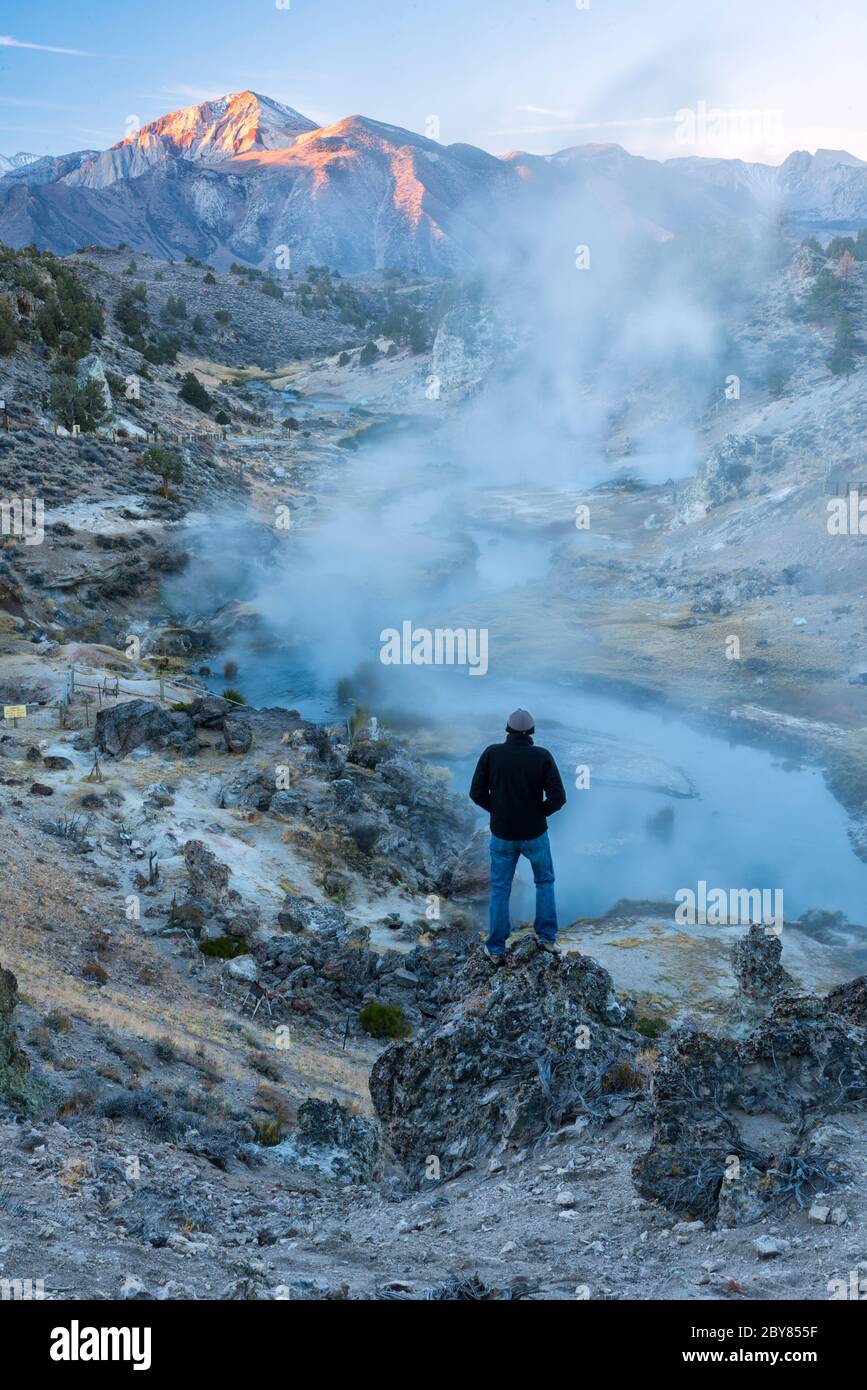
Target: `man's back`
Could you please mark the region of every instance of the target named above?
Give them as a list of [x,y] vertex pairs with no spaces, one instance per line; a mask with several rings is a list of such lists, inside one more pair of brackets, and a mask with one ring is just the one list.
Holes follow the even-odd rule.
[[498,838],[509,840],[532,840],[545,833],[547,826],[546,816],[561,808],[566,799],[562,781],[553,757],[547,749],[535,745],[529,733],[509,731],[505,741],[486,748],[479,759],[470,790],[471,800],[491,813],[491,831]]

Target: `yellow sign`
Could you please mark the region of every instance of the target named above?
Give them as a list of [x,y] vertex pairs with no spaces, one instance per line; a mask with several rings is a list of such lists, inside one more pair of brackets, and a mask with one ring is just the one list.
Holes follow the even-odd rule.
[[26,705],[4,705],[3,712],[5,719],[21,719],[26,718],[27,712]]

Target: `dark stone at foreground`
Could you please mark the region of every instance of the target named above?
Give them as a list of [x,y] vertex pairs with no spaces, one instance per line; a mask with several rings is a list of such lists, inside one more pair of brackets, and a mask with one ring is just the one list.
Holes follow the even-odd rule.
[[552,959],[525,937],[510,953],[508,966],[495,970],[478,949],[444,982],[437,1002],[443,1009],[437,1021],[424,1028],[417,1037],[391,1045],[376,1060],[370,1078],[370,1092],[388,1146],[414,1183],[421,1183],[437,1159],[438,1177],[447,1178],[468,1163],[478,1163],[510,1147],[524,1147],[558,1126],[583,1116],[600,1123],[609,1117],[609,1103],[638,1085],[632,1061],[643,1040],[633,1031],[634,1007],[616,999],[608,972],[587,957],[573,955]]
[[755,1220],[794,1198],[801,1206],[816,1192],[832,1187],[842,1174],[840,1165],[819,1160],[810,1145],[811,1135],[831,1115],[861,1104],[867,1097],[867,1032],[829,1007],[830,1000],[792,990],[776,996],[770,1014],[742,1042],[681,1029],[671,1034],[653,1078],[654,1136],[650,1149],[635,1162],[633,1173],[639,1192],[673,1210],[731,1225]]

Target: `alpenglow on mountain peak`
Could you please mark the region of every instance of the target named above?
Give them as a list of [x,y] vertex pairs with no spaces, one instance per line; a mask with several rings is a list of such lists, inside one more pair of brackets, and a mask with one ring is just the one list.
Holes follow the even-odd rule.
[[293,108],[249,90],[239,92],[179,109],[144,126],[121,143],[125,144],[162,139],[171,144],[175,152],[193,158],[228,156],[252,149],[275,149],[291,143],[299,134],[317,129],[316,124]]
[[94,189],[105,188],[121,179],[134,178],[179,159],[197,162],[216,162],[249,152],[281,149],[290,146],[300,135],[317,129],[317,124],[290,107],[249,90],[239,92],[179,109],[145,124],[107,150],[83,162],[67,179],[68,185]]

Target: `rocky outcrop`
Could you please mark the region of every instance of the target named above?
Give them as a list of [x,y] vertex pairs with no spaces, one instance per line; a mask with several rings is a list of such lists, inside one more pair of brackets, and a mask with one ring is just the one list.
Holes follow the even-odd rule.
[[9,1106],[13,1111],[20,1113],[36,1108],[42,1096],[43,1088],[30,1069],[28,1060],[18,1044],[14,1023],[14,1013],[18,1000],[17,979],[12,972],[0,967],[0,1105]]
[[741,991],[752,1000],[768,1001],[783,990],[792,987],[793,981],[781,964],[782,942],[778,935],[759,924],[751,924],[747,934],[732,947],[732,967]]
[[792,1199],[803,1205],[809,1195],[834,1185],[841,1170],[832,1162],[817,1159],[810,1147],[811,1133],[825,1118],[867,1100],[867,1032],[829,1008],[829,1001],[793,990],[777,995],[770,1014],[742,1042],[679,1029],[671,1036],[652,1082],[654,1137],[650,1149],[635,1162],[634,1175],[640,1193],[695,1218],[734,1225],[754,1220]]
[[486,1161],[504,1151],[533,1143],[553,1128],[583,1116],[600,1123],[639,1087],[634,1061],[640,1038],[633,1030],[634,1009],[616,999],[609,974],[592,960],[577,955],[551,959],[525,938],[510,954],[508,966],[495,971],[478,949],[444,983],[437,998],[445,1013],[415,1038],[389,1046],[373,1065],[369,1090],[389,1148],[414,1183],[421,1183],[434,1160],[437,1175],[447,1178],[464,1165]]
[[301,1168],[313,1168],[338,1181],[346,1183],[369,1182],[377,1175],[381,1159],[379,1131],[376,1122],[365,1116],[354,1114],[336,1100],[327,1101],[311,1098],[302,1103],[298,1110],[296,1132],[282,1143],[280,1156],[291,1160]]
[[321,933],[330,931],[345,935],[350,928],[350,921],[346,914],[338,905],[325,902],[317,902],[311,898],[299,895],[287,894],[277,918],[278,925],[284,930],[296,933],[307,932]]
[[190,840],[183,845],[183,856],[189,880],[190,895],[206,899],[218,905],[225,901],[229,888],[230,873],[228,867],[224,864],[200,840]]
[[829,992],[826,999],[827,1007],[835,1013],[839,1014],[861,1028],[867,1029],[867,976],[861,976],[836,987]]
[[253,743],[253,731],[250,717],[241,712],[236,712],[227,716],[223,723],[223,731],[225,747],[228,752],[236,754],[243,754],[249,752]]
[[220,789],[218,803],[221,807],[237,807],[264,811],[268,809],[276,793],[274,771],[266,772],[259,768],[249,768],[241,772]]
[[188,712],[195,726],[209,728],[221,728],[225,718],[235,707],[231,702],[213,694],[205,694],[194,699],[190,704]]
[[99,710],[96,717],[95,737],[97,746],[103,752],[120,758],[139,746],[156,744],[175,747],[182,751],[195,747],[194,727],[191,718],[185,713],[168,709],[158,703],[137,699]]
[[431,377],[436,389],[451,398],[459,398],[470,394],[480,388],[494,364],[497,346],[490,316],[472,305],[464,303],[444,315],[435,335],[431,358]]
[[170,926],[180,926],[197,936],[217,937],[227,935],[253,940],[257,935],[259,923],[257,910],[243,901],[240,894],[230,886],[230,870],[207,847],[201,840],[190,840],[183,845],[183,856],[189,882],[187,895],[182,902],[172,904]]

